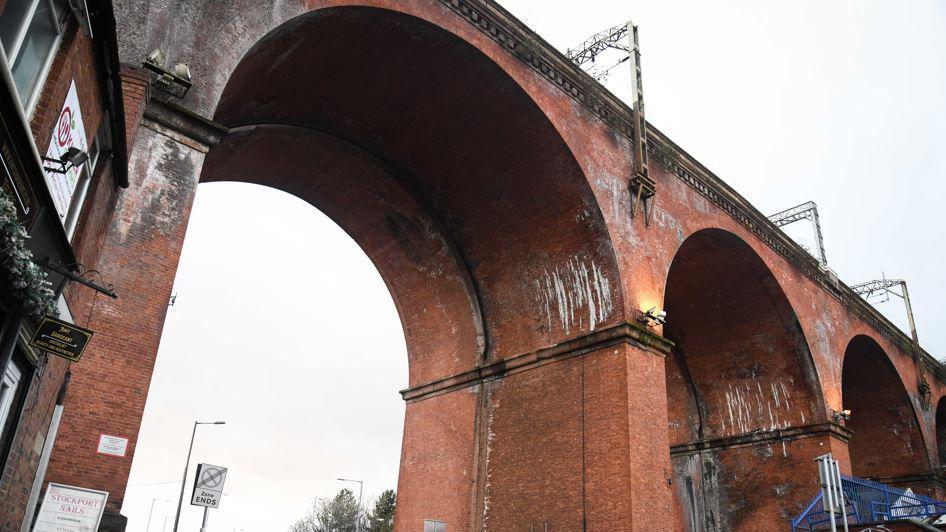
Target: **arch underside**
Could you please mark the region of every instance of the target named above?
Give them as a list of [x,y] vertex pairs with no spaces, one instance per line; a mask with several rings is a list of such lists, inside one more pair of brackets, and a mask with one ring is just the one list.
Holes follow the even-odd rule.
[[738,237],[722,230],[703,230],[689,237],[678,250],[669,271],[664,302],[668,317],[663,333],[676,344],[667,361],[668,418],[674,469],[676,525],[681,530],[751,530],[780,520],[813,495],[800,472],[809,469],[811,438],[788,439],[777,435],[823,421],[821,395],[807,343],[787,299],[772,274],[758,255]]
[[937,450],[937,456],[941,467],[946,465],[946,396],[938,400],[935,417],[935,423]]
[[842,373],[842,398],[844,409],[851,411],[851,418],[846,424],[853,434],[848,445],[850,454],[852,471],[855,476],[866,477],[897,485],[905,485],[926,492],[930,492],[925,480],[931,469],[930,464],[916,412],[901,378],[884,350],[871,337],[860,335],[850,341],[845,352]]
[[[582,170],[545,113],[513,79],[481,51],[447,30],[412,16],[376,8],[342,7],[316,10],[282,24],[253,46],[233,72],[216,108],[214,120],[231,130],[207,155],[200,181],[244,181],[275,187],[306,200],[329,216],[364,249],[389,287],[404,327],[411,387],[434,382],[507,357],[532,352],[622,321],[623,299],[617,262],[604,219]],[[515,466],[525,463],[516,435],[491,443],[492,428],[516,420],[523,410],[513,403],[533,392],[527,378],[491,383],[508,395],[501,410],[483,384],[407,404],[398,489],[398,530],[416,530],[429,517],[447,522],[451,529],[464,529],[486,519],[498,529],[522,519],[522,513],[499,506],[487,507],[487,481],[493,494],[524,481]],[[562,493],[560,479],[548,478],[547,485]],[[569,374],[570,383],[554,383],[566,389],[580,378]]]
[[480,51],[449,32],[414,17],[380,9],[348,7],[317,10],[283,24],[254,46],[234,71],[217,107],[215,120],[235,131],[208,155],[202,181],[243,180],[281,188],[313,203],[349,232],[375,262],[391,291],[406,330],[412,385],[470,369],[484,361],[531,351],[620,320],[622,305],[615,257],[600,210],[576,161],[543,112],[513,80]]

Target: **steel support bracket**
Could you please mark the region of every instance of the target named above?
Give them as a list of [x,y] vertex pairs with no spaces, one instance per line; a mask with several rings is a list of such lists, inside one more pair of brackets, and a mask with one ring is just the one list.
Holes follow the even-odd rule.
[[642,174],[638,174],[631,178],[630,183],[631,203],[630,214],[633,219],[636,215],[638,209],[642,210],[645,222],[645,226],[649,226],[653,210],[653,199],[656,193],[656,183],[651,179]]

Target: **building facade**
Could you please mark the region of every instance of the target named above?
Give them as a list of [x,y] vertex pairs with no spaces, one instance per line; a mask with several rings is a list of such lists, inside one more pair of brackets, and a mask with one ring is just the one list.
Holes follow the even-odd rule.
[[0,530],[28,530],[44,486],[45,472],[64,412],[73,361],[29,346],[29,342],[44,316],[57,316],[60,320],[82,326],[96,298],[111,298],[98,290],[108,283],[95,273],[104,237],[120,190],[127,185],[127,163],[114,20],[110,5],[59,0],[0,0],[0,121],[0,153],[2,160],[0,207],[3,229],[0,289],[0,450]]

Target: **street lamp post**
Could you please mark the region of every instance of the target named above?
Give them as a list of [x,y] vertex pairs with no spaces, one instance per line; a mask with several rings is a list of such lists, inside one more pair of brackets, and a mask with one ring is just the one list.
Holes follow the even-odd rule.
[[179,523],[186,483],[187,473],[197,427],[199,425],[220,425],[225,424],[225,421],[205,422],[195,421],[193,429],[183,475],[182,480],[182,484],[174,522],[173,531],[177,532]]
[[156,501],[169,502],[173,502],[167,499],[153,498],[152,504],[150,509],[149,514],[148,522],[146,528],[146,532],[150,532],[150,528],[152,519],[153,512]]
[[361,515],[362,501],[363,481],[359,480],[346,479],[342,478],[338,478],[337,481],[359,483],[359,495],[357,511],[356,518],[356,532],[361,532]]

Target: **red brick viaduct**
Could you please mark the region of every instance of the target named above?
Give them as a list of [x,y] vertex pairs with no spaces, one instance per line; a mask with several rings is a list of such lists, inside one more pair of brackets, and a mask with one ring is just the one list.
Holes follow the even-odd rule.
[[[794,243],[744,199],[655,128],[650,127],[651,175],[658,185],[652,222],[630,216],[628,181],[632,150],[629,109],[503,9],[486,0],[128,1],[116,2],[130,149],[129,181],[102,252],[103,271],[123,297],[97,303],[89,321],[97,337],[84,361],[74,367],[69,401],[95,405],[64,419],[47,480],[111,491],[109,512],[119,512],[133,453],[122,459],[94,453],[100,432],[137,435],[189,213],[198,182],[245,180],[298,195],[331,217],[361,245],[380,271],[398,308],[408,346],[410,375],[398,491],[397,531],[420,531],[426,518],[445,521],[450,530],[635,530],[782,530],[817,491],[814,457],[832,451],[847,472],[942,495],[946,417],[939,399],[946,394],[942,367]],[[149,94],[148,75],[137,67],[155,47],[191,67],[196,85],[182,101]],[[667,325],[648,329],[635,318],[651,306],[668,310]],[[854,412],[846,426],[832,414],[845,408]],[[919,384],[925,377],[932,388],[926,405]]]

